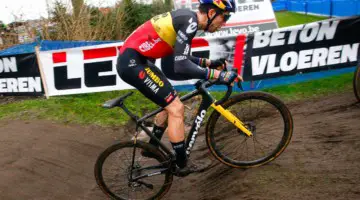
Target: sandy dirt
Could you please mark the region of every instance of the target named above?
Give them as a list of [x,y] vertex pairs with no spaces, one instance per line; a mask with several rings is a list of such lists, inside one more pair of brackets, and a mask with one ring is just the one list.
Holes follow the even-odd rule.
[[[288,104],[294,118],[294,132],[292,140],[285,152],[274,161],[264,166],[247,170],[233,169],[221,164],[214,159],[212,168],[200,174],[195,174],[181,179],[175,178],[171,188],[164,199],[201,199],[206,200],[226,199],[230,200],[245,199],[299,199],[303,200],[322,199],[360,199],[360,104],[356,102],[354,95],[350,91],[342,94]],[[93,126],[84,126],[64,124],[40,120],[23,121],[17,120],[2,120],[0,126],[0,199],[7,200],[31,199],[42,200],[54,199],[58,200],[81,199],[98,200],[107,198],[97,186],[93,174],[93,167],[98,154],[117,139],[125,140],[131,137],[132,131],[127,128],[104,128]],[[206,143],[200,138],[196,143],[203,147]]]

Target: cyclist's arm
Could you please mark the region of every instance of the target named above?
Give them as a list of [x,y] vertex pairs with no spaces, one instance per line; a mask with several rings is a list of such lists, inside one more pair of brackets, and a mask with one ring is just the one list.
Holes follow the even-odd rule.
[[184,76],[184,78],[195,79],[202,79],[207,78],[208,70],[199,66],[192,61],[199,62],[197,58],[191,56],[190,54],[191,42],[196,33],[197,27],[197,19],[192,16],[181,16],[173,20],[177,23],[175,24],[177,31],[177,38],[174,49],[174,72],[180,75]]

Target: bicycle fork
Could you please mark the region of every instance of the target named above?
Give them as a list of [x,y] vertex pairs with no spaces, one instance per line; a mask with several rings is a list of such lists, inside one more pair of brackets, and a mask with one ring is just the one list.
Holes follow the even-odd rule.
[[225,109],[220,105],[215,105],[214,103],[210,106],[212,107],[228,120],[232,123],[249,137],[251,137],[253,135],[244,125],[238,118],[229,111]]

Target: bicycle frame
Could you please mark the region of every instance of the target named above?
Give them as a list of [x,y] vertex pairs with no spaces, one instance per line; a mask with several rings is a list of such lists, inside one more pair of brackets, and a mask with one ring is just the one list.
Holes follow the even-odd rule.
[[[198,109],[197,114],[194,120],[188,136],[186,139],[186,152],[188,156],[190,156],[191,150],[195,143],[197,135],[205,116],[208,109],[211,106],[248,136],[251,137],[252,133],[248,130],[240,120],[229,111],[224,109],[221,105],[222,100],[215,102],[216,101],[205,88],[210,86],[215,83],[210,83],[207,85],[200,81],[196,85],[197,89],[181,97],[180,100],[184,102],[198,95],[202,95],[202,101]],[[173,157],[174,157],[170,150],[158,139],[154,136],[151,132],[144,124],[145,120],[154,116],[164,110],[163,108],[159,108],[156,110],[140,118],[136,116],[127,109],[122,102],[119,106],[130,116],[132,120],[136,122],[137,126],[144,130],[149,137],[157,142],[162,150]],[[232,93],[228,86],[228,91],[226,96],[228,96]],[[224,101],[228,98],[223,98]],[[136,143],[136,137],[135,140]]]

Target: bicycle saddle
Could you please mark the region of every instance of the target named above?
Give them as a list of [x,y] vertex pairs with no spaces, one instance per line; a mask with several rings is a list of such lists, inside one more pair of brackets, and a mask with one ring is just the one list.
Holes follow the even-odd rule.
[[104,108],[108,108],[108,109],[118,106],[120,106],[122,103],[124,99],[133,94],[133,92],[130,92],[120,97],[110,100],[105,102],[102,107]]

